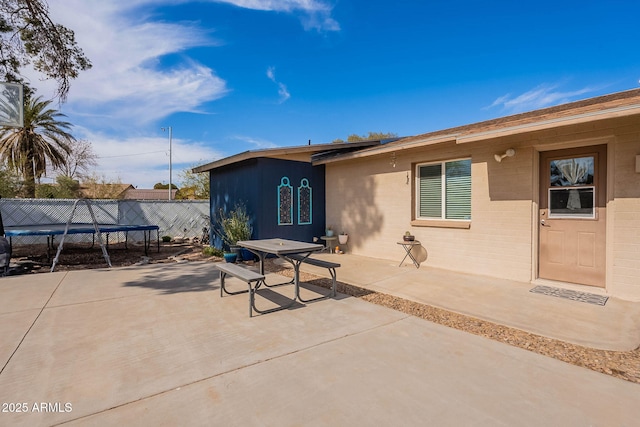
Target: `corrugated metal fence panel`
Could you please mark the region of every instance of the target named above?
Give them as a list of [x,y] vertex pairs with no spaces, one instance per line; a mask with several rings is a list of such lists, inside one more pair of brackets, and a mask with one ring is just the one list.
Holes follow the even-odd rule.
[[[91,206],[98,222],[104,224],[116,224],[135,225],[144,224],[159,225],[161,235],[192,237],[201,237],[202,228],[209,225],[209,201],[147,201],[125,200],[90,200]],[[76,200],[62,199],[0,199],[0,210],[5,226],[12,226],[42,224],[65,224],[70,218]],[[78,203],[72,222],[91,223],[91,216],[85,203]],[[12,237],[14,244],[46,243],[46,237],[40,236]],[[91,241],[92,235],[69,235],[68,242]],[[128,241],[143,241],[143,232],[129,232]],[[124,241],[125,235],[119,232],[109,235],[110,242]]]

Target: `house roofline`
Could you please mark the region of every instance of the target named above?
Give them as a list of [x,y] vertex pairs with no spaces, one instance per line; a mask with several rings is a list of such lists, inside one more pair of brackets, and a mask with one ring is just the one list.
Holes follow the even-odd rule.
[[388,145],[361,150],[357,152],[344,154],[336,157],[318,160],[313,162],[316,165],[330,163],[344,160],[368,157],[373,155],[382,154],[410,149],[415,147],[438,144],[448,142],[456,141],[457,134],[451,134],[449,135],[443,135],[431,138],[427,138],[396,145]]
[[[474,142],[495,138],[537,131],[562,126],[585,123],[590,121],[626,117],[640,114],[640,88],[628,91],[620,92],[529,112],[438,131],[412,137],[407,137],[386,145],[366,149],[353,153],[347,153],[336,157],[320,160],[313,164],[323,164],[366,157],[419,147],[452,142],[459,144]],[[618,105],[626,102],[626,105]]]
[[378,145],[384,142],[379,140],[369,140],[365,141],[340,143],[327,143],[321,144],[273,148],[258,150],[249,150],[196,167],[191,170],[195,173],[200,173],[205,172],[225,166],[256,158],[279,158],[283,156],[308,153],[313,154],[328,151],[333,152],[346,149],[359,148],[365,148]]
[[507,127],[503,129],[481,132],[461,136],[456,139],[457,144],[468,143],[485,139],[511,135],[521,133],[547,129],[555,127],[559,124],[563,126],[588,122],[594,119],[602,120],[630,116],[640,114],[640,103],[632,105],[619,107],[600,111],[583,113],[563,118],[558,118],[546,120],[529,124]]

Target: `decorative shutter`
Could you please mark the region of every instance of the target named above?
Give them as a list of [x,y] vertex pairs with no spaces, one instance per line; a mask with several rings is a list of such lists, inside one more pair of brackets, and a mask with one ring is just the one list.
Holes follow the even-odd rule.
[[446,175],[446,193],[445,197],[446,201],[446,219],[471,220],[471,159],[457,161],[449,162],[445,163]]
[[433,164],[419,167],[419,217],[424,218],[442,218],[442,164]]

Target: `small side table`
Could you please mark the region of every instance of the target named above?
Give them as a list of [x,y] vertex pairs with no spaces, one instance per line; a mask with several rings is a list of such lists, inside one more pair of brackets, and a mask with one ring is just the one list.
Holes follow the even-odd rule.
[[411,259],[413,263],[416,268],[419,268],[420,265],[412,253],[412,248],[413,250],[414,246],[419,246],[421,243],[418,241],[413,240],[415,241],[398,241],[397,244],[401,245],[404,249],[406,253],[404,257],[398,267],[402,266],[403,263],[408,256]]
[[325,241],[325,245],[327,249],[329,249],[329,253],[334,253],[335,242],[338,240],[338,236],[321,236],[321,239]]

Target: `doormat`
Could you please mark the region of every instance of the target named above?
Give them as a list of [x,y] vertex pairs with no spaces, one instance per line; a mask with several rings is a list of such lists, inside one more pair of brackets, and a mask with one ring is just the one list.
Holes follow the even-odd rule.
[[535,286],[530,292],[568,299],[576,301],[588,303],[603,306],[607,303],[608,297],[594,294],[546,286]]

